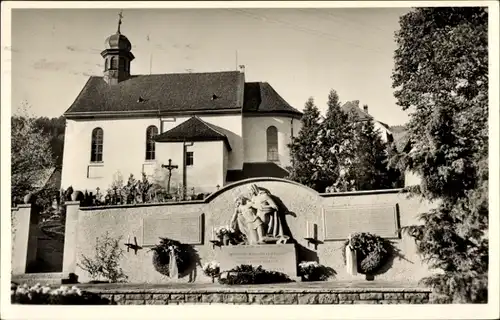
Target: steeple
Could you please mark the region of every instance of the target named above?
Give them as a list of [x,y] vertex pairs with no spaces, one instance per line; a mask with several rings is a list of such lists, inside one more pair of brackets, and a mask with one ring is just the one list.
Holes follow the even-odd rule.
[[113,85],[130,78],[130,63],[135,58],[131,51],[131,44],[127,37],[121,34],[121,25],[123,16],[121,11],[118,16],[119,16],[117,32],[106,39],[105,44],[105,50],[101,51],[101,55],[104,59],[104,79],[108,84]]

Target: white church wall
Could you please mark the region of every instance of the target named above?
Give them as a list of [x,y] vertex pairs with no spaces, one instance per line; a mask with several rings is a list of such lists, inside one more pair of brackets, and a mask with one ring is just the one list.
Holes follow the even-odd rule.
[[[136,177],[140,177],[143,165],[147,163],[145,159],[146,141],[146,128],[151,125],[159,127],[159,120],[155,118],[147,118],[145,119],[103,120],[85,121],[67,120],[66,127],[62,174],[62,188],[72,186],[77,189],[93,191],[96,187],[107,189],[111,183],[115,173],[119,171],[126,180],[131,173]],[[103,129],[103,152],[102,163],[90,162],[91,152],[91,140],[92,130],[99,127]]]
[[[143,170],[148,174],[152,174],[159,165],[168,163],[169,156],[178,164],[182,163],[182,149],[178,152],[170,152],[166,155],[161,155],[157,149],[155,161],[145,161],[146,139],[146,130],[148,126],[155,125],[161,130],[159,118],[131,118],[129,119],[119,119],[84,121],[78,120],[67,120],[64,150],[62,176],[62,189],[71,186],[76,189],[93,191],[98,187],[102,190],[107,189],[112,182],[114,173],[120,172],[125,181],[131,173],[138,179]],[[227,156],[227,169],[241,169],[243,164],[243,145],[241,115],[228,115],[208,116],[199,116],[202,120],[220,127],[228,137],[232,150]],[[103,128],[103,161],[99,163],[90,163],[91,141],[92,130],[98,127]],[[187,120],[188,116],[174,118],[176,121],[163,121],[164,131],[172,128]],[[208,156],[220,156],[212,153]],[[221,150],[220,158],[224,157]],[[156,143],[158,150],[160,143]],[[220,178],[222,187],[223,178]]]
[[195,194],[202,192],[205,193],[213,192],[217,190],[216,186],[223,187],[225,179],[224,164],[224,151],[225,149],[224,142],[220,141],[211,141],[209,142],[194,142],[192,146],[187,147],[187,152],[193,152],[194,160],[192,166],[186,166],[186,182],[189,195],[191,192],[191,188],[195,187]]
[[[189,143],[186,147],[186,152],[193,152],[193,164],[186,167],[186,193],[191,195],[193,187],[195,194],[212,192],[216,191],[218,184],[221,188],[225,179],[224,162],[224,157],[225,147],[223,141],[211,141],[207,142],[197,142]],[[168,164],[168,159],[172,159],[172,165],[177,165],[178,167],[172,170],[170,185],[172,191],[183,184],[183,160],[182,156],[183,142],[174,142],[172,143],[157,143],[157,150],[158,167],[162,164]],[[165,188],[167,185],[168,172],[165,168],[160,171],[157,171],[155,177]]]
[[[272,116],[256,116],[258,117],[245,116],[243,119],[243,131],[245,155],[244,162],[267,162],[267,146],[266,131],[271,126],[276,126],[278,133],[278,149],[280,166],[284,167],[289,166],[291,162],[290,160],[289,149],[287,146],[291,141],[292,129],[292,117]],[[293,133],[295,137],[300,129],[300,120],[296,119],[293,119]]]
[[[220,132],[227,136],[232,149],[228,156],[228,169],[237,170],[241,170],[243,165],[243,140],[242,119],[241,114],[236,114],[234,115],[199,115],[199,118],[208,123],[221,128],[223,132]],[[189,119],[192,116],[188,116],[162,117],[162,122],[163,126],[162,131],[164,132],[171,129]]]

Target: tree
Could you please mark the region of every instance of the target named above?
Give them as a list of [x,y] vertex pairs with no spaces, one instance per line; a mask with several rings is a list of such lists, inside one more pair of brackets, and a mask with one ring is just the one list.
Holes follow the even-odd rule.
[[392,182],[390,181],[389,170],[387,167],[387,158],[386,147],[380,136],[380,132],[375,129],[374,123],[372,118],[360,122],[354,114],[350,118],[354,129],[352,143],[353,154],[349,179],[353,181],[354,186],[356,190],[365,190],[384,189],[392,187]]
[[41,117],[35,119],[35,126],[42,131],[44,135],[50,137],[50,142],[53,158],[57,166],[62,166],[63,149],[64,145],[65,123],[65,117],[61,116],[57,118],[53,118]]
[[316,151],[316,142],[319,130],[320,130],[320,113],[317,107],[314,103],[314,100],[311,96],[305,104],[303,115],[301,119],[301,128],[297,136],[293,137],[292,141],[289,145],[290,154],[292,161],[292,165],[290,169],[289,179],[296,181],[317,190],[318,186],[316,182],[313,178],[314,173],[318,171],[318,167],[315,163]]
[[350,161],[352,153],[351,147],[352,131],[352,127],[348,120],[348,116],[342,111],[338,94],[333,88],[329,94],[327,103],[328,107],[325,119],[321,125],[321,128],[318,134],[317,151],[318,156],[316,160],[321,169],[317,171],[314,177],[317,181],[318,187],[320,192],[324,192],[326,188],[334,186],[337,189],[343,190],[350,189],[344,177],[349,176]]
[[53,168],[54,164],[49,139],[41,130],[36,128],[34,118],[21,116],[12,117],[11,136],[11,197],[14,199],[22,199],[27,193],[37,191],[36,186],[40,181],[44,174],[44,169]]
[[418,8],[400,18],[400,29],[396,35],[398,47],[395,53],[395,68],[393,74],[393,85],[398,103],[404,110],[412,109],[408,130],[413,149],[400,157],[400,165],[420,175],[422,179],[420,186],[415,192],[428,200],[437,200],[437,207],[421,216],[424,225],[409,226],[405,230],[415,237],[418,249],[431,267],[443,271],[422,281],[435,289],[437,302],[487,302],[488,241],[488,131],[487,127],[488,109],[488,14],[484,7],[458,7],[453,8]]

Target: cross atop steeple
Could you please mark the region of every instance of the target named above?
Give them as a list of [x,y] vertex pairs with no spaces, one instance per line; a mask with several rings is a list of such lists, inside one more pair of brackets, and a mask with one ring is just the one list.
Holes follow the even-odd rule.
[[120,28],[122,23],[123,14],[121,13],[124,11],[119,11],[121,12],[117,15],[119,16],[118,25],[117,33],[120,34],[121,34]]

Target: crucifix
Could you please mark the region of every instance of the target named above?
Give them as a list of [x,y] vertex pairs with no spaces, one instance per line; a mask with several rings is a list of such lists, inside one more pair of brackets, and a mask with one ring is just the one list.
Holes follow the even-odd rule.
[[168,161],[168,165],[162,165],[162,168],[165,168],[170,171],[169,172],[167,186],[167,194],[170,194],[170,183],[172,174],[172,170],[178,168],[178,165],[172,165],[172,161],[170,158]]
[[118,27],[117,33],[119,34],[121,33],[120,28],[120,27],[122,23],[123,14],[121,13],[124,11],[119,11],[121,12],[117,15],[119,16]]

